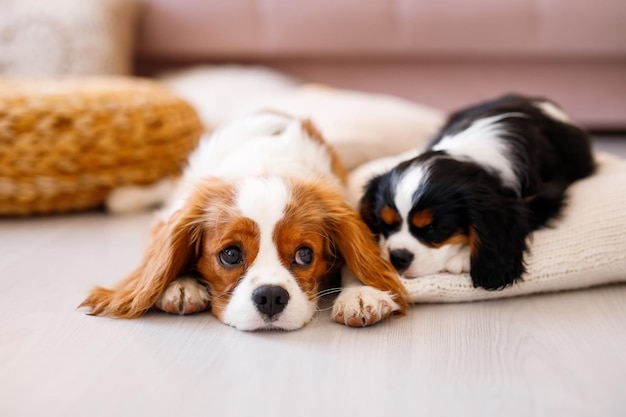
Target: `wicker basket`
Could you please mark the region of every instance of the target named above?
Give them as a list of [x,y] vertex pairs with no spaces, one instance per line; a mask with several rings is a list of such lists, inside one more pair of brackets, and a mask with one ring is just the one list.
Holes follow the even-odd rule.
[[106,78],[39,80],[0,80],[0,215],[25,215],[84,210],[100,206],[112,188],[127,184],[147,184],[167,176],[179,174],[189,154],[196,145],[203,129],[198,116],[192,107],[155,82],[139,78]]

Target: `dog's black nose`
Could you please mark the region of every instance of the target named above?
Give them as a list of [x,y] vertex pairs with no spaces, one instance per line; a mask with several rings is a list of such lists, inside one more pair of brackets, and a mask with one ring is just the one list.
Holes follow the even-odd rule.
[[411,264],[414,258],[413,253],[405,249],[398,249],[390,251],[389,255],[390,261],[395,268],[398,272],[402,272],[408,268]]
[[253,291],[252,298],[257,310],[271,319],[275,317],[274,316],[283,311],[288,303],[290,297],[288,292],[283,287],[272,285],[265,285],[267,286],[262,286]]

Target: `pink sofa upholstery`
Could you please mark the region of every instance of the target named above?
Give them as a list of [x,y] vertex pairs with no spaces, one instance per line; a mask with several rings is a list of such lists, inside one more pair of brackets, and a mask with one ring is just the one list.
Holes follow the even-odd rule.
[[261,63],[299,77],[302,81],[325,83],[340,87],[394,94],[445,110],[449,110],[498,94],[511,91],[549,96],[559,102],[575,119],[593,129],[626,129],[626,5],[623,0],[513,0],[509,1],[489,0],[464,1],[456,0],[376,0],[372,1],[352,0],[144,0],[137,39],[138,63],[141,71],[165,64],[191,64],[197,62],[240,62]]

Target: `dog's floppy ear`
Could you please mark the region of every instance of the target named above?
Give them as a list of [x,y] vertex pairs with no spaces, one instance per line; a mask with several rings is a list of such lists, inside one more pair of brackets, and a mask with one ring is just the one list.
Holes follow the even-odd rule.
[[407,307],[407,293],[392,265],[382,257],[381,251],[372,234],[357,212],[339,198],[325,199],[327,203],[326,212],[327,216],[327,233],[331,238],[333,247],[339,254],[355,277],[364,284],[383,291],[390,291],[401,308],[400,313],[405,314]]
[[167,219],[157,224],[153,230],[151,240],[140,266],[112,289],[95,287],[79,307],[91,307],[91,314],[123,318],[135,318],[151,308],[170,282],[189,269],[194,267],[200,254],[203,229],[201,220],[204,212],[215,190],[214,186],[207,185],[196,189],[182,208],[175,212]]
[[380,175],[371,179],[364,188],[364,193],[359,202],[359,212],[361,217],[373,233],[378,234],[381,232],[375,211],[376,207],[376,201],[378,197],[382,175]]
[[526,249],[526,237],[530,231],[525,207],[521,199],[511,196],[501,194],[486,187],[477,186],[471,189],[466,195],[469,218],[470,268],[470,274],[475,287],[480,287],[490,290],[501,289],[520,279],[525,270],[524,263],[524,253]]

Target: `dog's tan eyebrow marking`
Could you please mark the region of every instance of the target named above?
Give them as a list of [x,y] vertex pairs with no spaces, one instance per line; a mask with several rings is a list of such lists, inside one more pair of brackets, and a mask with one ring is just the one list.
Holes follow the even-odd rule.
[[380,213],[380,216],[383,222],[388,225],[392,225],[400,221],[400,217],[396,211],[390,207],[388,206],[384,206]]
[[430,247],[435,248],[440,248],[446,245],[452,245],[459,244],[464,245],[472,242],[471,241],[470,239],[467,235],[460,233],[451,236],[451,237],[444,241],[437,243],[433,243],[429,245]]
[[472,257],[476,257],[478,254],[480,250],[481,241],[477,231],[476,230],[474,226],[470,227],[468,236],[468,240],[470,247],[470,251]]
[[431,210],[426,209],[415,212],[411,218],[411,221],[414,226],[418,228],[423,228],[429,226],[433,221],[433,216]]

